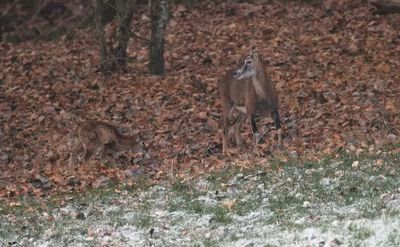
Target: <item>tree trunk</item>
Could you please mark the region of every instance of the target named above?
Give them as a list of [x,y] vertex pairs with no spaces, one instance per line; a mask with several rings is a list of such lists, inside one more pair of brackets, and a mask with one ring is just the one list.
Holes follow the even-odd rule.
[[[130,36],[130,25],[136,1],[137,0],[115,0],[115,6],[113,1],[103,0],[96,0],[95,14],[96,16],[96,31],[100,46],[100,71],[105,74],[117,70],[125,69],[128,57],[127,54],[127,47]],[[106,11],[110,12],[110,8],[116,9],[116,16],[118,24],[116,36],[116,46],[115,48],[111,41],[108,48],[105,35],[105,24],[109,21],[113,19],[113,16],[107,16]],[[114,36],[109,39],[114,41]]]
[[400,0],[369,0],[370,3],[376,7],[377,7],[378,11],[378,13],[383,14],[387,14],[391,13],[400,12]]
[[197,0],[186,0],[185,3],[185,4],[188,9],[192,9],[196,1]]
[[165,31],[169,16],[169,5],[168,0],[152,0],[151,7],[151,40],[149,46],[149,57],[150,63],[149,65],[150,69],[150,73],[154,75],[165,75],[164,60],[164,37]]
[[116,59],[118,69],[125,69],[127,60],[127,46],[130,36],[130,25],[132,18],[135,4],[135,0],[116,0],[117,14],[118,25],[117,36],[117,46],[114,50],[114,55]]
[[102,21],[102,17],[104,12],[104,1],[102,0],[96,0],[95,13],[96,31],[98,39],[100,43],[100,70],[104,73],[106,73],[108,69],[107,68],[106,64],[107,60],[107,50],[105,37],[105,33],[104,26]]

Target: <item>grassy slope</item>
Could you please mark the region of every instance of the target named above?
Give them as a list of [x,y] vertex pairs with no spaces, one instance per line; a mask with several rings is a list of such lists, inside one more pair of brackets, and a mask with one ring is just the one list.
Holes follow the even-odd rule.
[[252,243],[256,246],[285,246],[304,245],[317,246],[324,244],[351,246],[397,246],[400,242],[399,232],[400,192],[395,190],[400,188],[398,164],[400,159],[399,153],[379,152],[372,154],[342,154],[336,158],[327,158],[319,162],[277,161],[261,164],[257,168],[242,170],[234,166],[222,172],[185,181],[174,179],[165,181],[157,185],[144,185],[134,188],[116,184],[105,188],[88,191],[84,194],[55,197],[41,201],[22,199],[15,203],[13,207],[2,205],[0,222],[3,227],[0,230],[0,243],[22,246],[39,246],[48,242],[52,246],[57,246],[63,243],[67,245],[97,246],[101,244],[109,244],[113,246],[145,246],[149,244],[172,246],[177,244],[181,246],[241,246]]

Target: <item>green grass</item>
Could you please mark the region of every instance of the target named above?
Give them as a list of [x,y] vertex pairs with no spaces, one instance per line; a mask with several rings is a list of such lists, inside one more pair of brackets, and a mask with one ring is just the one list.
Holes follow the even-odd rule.
[[218,244],[219,242],[215,240],[204,240],[203,245],[204,243],[204,247],[217,247],[220,245]]
[[248,200],[241,200],[235,205],[234,210],[238,215],[243,216],[252,212],[258,209],[262,204],[262,196],[257,196],[256,198]]
[[388,246],[400,246],[400,231],[398,230],[394,230],[396,231],[391,232],[389,235],[387,240]]
[[370,237],[373,233],[374,232],[366,227],[363,227],[353,223],[349,225],[348,228],[354,238],[354,239],[359,240],[364,240]]
[[152,222],[152,217],[150,215],[150,211],[148,210],[141,210],[138,214],[133,223],[140,228],[149,228],[151,226]]
[[196,199],[200,193],[193,188],[195,187],[188,182],[176,181],[172,184],[172,193],[171,198],[169,201],[168,210],[171,212],[182,210],[197,214],[201,214],[204,213],[204,205]]
[[[224,191],[222,184],[226,184],[235,176],[239,174],[243,177],[259,173],[259,182],[265,189],[269,190],[266,210],[272,212],[267,222],[282,224],[290,228],[294,225],[290,222],[294,217],[307,216],[320,209],[314,207],[328,202],[332,202],[341,207],[356,205],[361,217],[370,219],[380,215],[377,205],[379,198],[383,193],[391,191],[399,187],[400,183],[396,178],[400,176],[400,172],[396,167],[400,159],[399,154],[382,153],[378,155],[363,153],[358,155],[341,152],[336,154],[337,157],[331,156],[325,158],[320,161],[308,161],[302,162],[292,159],[286,162],[273,160],[271,165],[274,169],[253,168],[246,170],[233,169],[210,175],[207,179],[211,184],[212,190]],[[207,213],[211,210],[194,199],[199,195],[189,185],[180,186],[174,190],[184,199],[178,201],[171,207],[175,210],[182,209],[199,214]],[[239,195],[235,198],[236,202],[233,208],[233,212],[241,216],[251,213],[264,204],[263,200],[266,195],[254,188],[247,192],[252,194],[250,198]],[[347,215],[343,212],[332,212],[332,216],[339,220],[345,219]],[[383,160],[384,166],[378,166],[374,163],[379,159]],[[244,188],[249,181],[242,180],[241,184]],[[358,167],[352,167],[355,161],[359,162]],[[363,201],[359,205],[355,203]],[[223,222],[224,217],[220,217]]]
[[232,222],[232,219],[229,214],[229,211],[225,208],[221,206],[213,206],[215,207],[210,207],[208,211],[212,213],[213,215],[210,221],[212,222],[224,224],[228,224]]

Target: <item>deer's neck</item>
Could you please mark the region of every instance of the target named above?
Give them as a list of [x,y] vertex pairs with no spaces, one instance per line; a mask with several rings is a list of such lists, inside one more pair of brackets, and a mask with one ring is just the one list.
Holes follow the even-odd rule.
[[262,81],[263,80],[265,80],[266,79],[262,76],[254,76],[252,79],[252,83],[255,91],[258,97],[259,96],[261,98],[265,98],[267,97],[266,90],[263,86]]

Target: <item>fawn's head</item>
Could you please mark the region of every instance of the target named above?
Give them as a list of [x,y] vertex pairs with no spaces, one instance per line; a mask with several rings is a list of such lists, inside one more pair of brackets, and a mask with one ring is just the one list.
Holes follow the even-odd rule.
[[132,143],[131,144],[132,150],[135,152],[148,153],[148,149],[144,142],[143,138],[140,134],[136,134],[131,140]]
[[259,68],[262,67],[261,59],[259,58],[258,53],[254,52],[256,53],[249,54],[242,57],[237,66],[234,70],[233,73],[233,78],[237,79],[237,80],[249,78],[256,76]]

